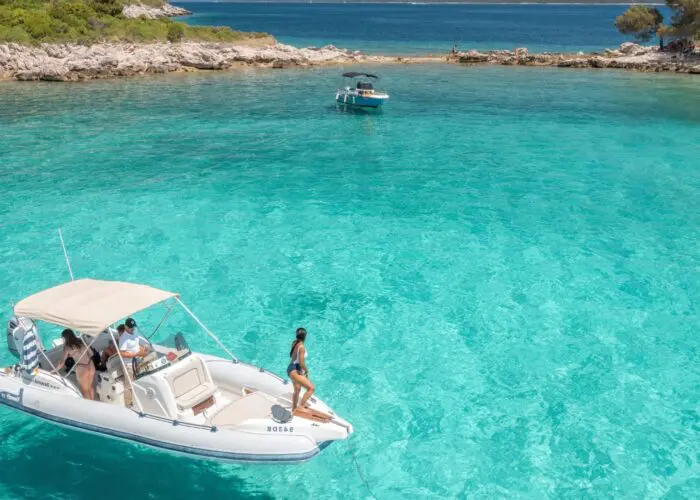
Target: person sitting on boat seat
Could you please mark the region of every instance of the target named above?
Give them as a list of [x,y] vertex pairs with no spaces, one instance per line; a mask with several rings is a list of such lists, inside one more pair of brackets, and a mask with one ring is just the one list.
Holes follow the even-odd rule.
[[133,318],[127,318],[124,325],[125,326],[124,333],[121,334],[119,340],[119,350],[123,358],[131,358],[142,357],[147,354],[147,341],[141,337],[136,329],[137,325]]
[[[109,358],[117,353],[117,347],[111,339],[108,345],[104,348],[101,354],[100,364],[98,370],[102,371],[106,371],[106,363]],[[125,324],[120,324],[117,328],[117,334],[116,341],[118,342],[122,335],[125,331]]]

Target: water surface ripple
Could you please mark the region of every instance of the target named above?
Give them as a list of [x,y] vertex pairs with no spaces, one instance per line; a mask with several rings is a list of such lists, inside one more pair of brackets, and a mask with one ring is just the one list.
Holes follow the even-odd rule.
[[[72,85],[0,83],[0,303],[7,317],[14,300],[68,278],[54,229],[62,226],[77,275],[139,281],[180,292],[192,308],[243,359],[283,374],[294,326],[308,327],[311,374],[322,396],[355,425],[354,443],[360,465],[378,498],[693,498],[700,489],[698,286],[700,219],[700,97],[695,79],[678,76],[527,68],[432,66],[374,67],[393,96],[384,114],[347,113],[332,106],[340,68],[182,75]],[[62,429],[1,409],[0,493],[9,498],[122,498],[135,492],[157,498],[362,498],[367,496],[343,442],[330,447],[312,462],[297,466],[236,466],[194,461]],[[186,322],[182,326],[196,350],[215,353],[215,347]],[[141,322],[156,321],[156,315],[142,314]]]

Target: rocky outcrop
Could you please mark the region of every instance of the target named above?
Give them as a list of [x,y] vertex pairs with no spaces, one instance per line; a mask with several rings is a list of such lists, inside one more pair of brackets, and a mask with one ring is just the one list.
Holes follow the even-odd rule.
[[[224,70],[243,65],[277,68],[334,64],[378,63],[427,63],[444,62],[446,57],[428,56],[370,56],[332,46],[301,48],[276,43],[272,37],[250,39],[236,44],[224,43],[198,43],[194,42],[139,44],[125,43],[103,43],[90,46],[74,44],[44,44],[37,46],[25,46],[17,44],[0,44],[0,78],[28,80],[76,81],[137,75],[143,74],[201,70]],[[602,54],[531,53],[526,49],[481,52],[473,50],[449,53],[447,61],[465,64],[486,64],[559,67],[564,68],[609,68],[642,71],[670,71],[684,73],[700,74],[700,56],[661,52],[654,47],[645,47],[634,44],[623,44],[620,49],[609,50]]]
[[617,52],[622,55],[627,56],[639,56],[647,54],[658,51],[658,47],[643,46],[630,42],[626,42],[621,44]]
[[487,53],[482,53],[478,51],[474,50],[467,51],[469,52],[458,53],[459,62],[464,63],[472,64],[477,63],[486,63],[490,62],[495,55],[491,52]]
[[155,19],[165,17],[172,17],[183,16],[193,14],[184,8],[176,7],[166,2],[161,7],[153,7],[139,3],[125,5],[122,11],[123,15],[128,18],[138,18]]
[[154,73],[200,70],[222,70],[241,65],[250,65],[279,68],[293,66],[309,66],[329,64],[346,64],[364,62],[390,62],[396,59],[365,55],[330,46],[319,48],[299,48],[277,43],[270,37],[247,44],[203,43],[186,42],[178,43],[130,44],[126,43],[106,43],[87,46],[72,44],[43,44],[39,46],[25,46],[17,44],[0,44],[0,77],[27,80],[76,81]]
[[528,55],[528,49],[526,48],[516,48],[514,52],[515,57],[518,58],[527,57]]
[[513,51],[506,50],[482,52],[473,50],[454,53],[448,56],[449,61],[466,64],[522,65],[527,66],[551,66],[565,68],[610,68],[654,72],[667,71],[685,73],[700,74],[700,55],[695,54],[687,55],[659,51],[657,47],[642,46],[637,44],[627,42],[622,44],[619,49],[613,50],[608,49],[602,54],[585,54],[580,52],[576,54],[548,53],[530,54],[526,48],[518,48]]

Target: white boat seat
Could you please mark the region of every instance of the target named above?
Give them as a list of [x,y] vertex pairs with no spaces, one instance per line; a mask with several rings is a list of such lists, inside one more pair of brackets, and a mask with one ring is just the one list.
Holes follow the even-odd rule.
[[178,369],[168,374],[166,378],[172,390],[178,410],[185,410],[190,409],[210,397],[216,392],[216,388],[207,369],[198,357],[193,355],[182,360],[176,365]]
[[[123,368],[120,360],[118,355],[114,354],[109,358],[105,364],[106,369],[105,373],[106,377],[112,380],[116,380],[123,376]],[[129,360],[125,360],[125,363],[131,361]]]
[[195,387],[187,392],[176,398],[176,403],[179,409],[183,410],[191,408],[213,395],[216,391],[216,386],[212,383],[203,383]]
[[209,424],[213,426],[234,426],[250,419],[264,419],[270,415],[274,401],[259,392],[253,392],[229,404],[211,418]]

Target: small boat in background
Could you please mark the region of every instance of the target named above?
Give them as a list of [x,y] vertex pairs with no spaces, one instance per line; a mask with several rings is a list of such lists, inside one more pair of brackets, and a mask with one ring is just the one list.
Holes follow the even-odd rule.
[[369,108],[379,109],[385,101],[389,99],[389,95],[385,92],[375,90],[373,85],[372,80],[379,80],[378,76],[371,74],[355,72],[348,72],[341,75],[346,78],[358,80],[355,85],[347,85],[343,88],[338,90],[336,94],[336,101],[341,104]]

